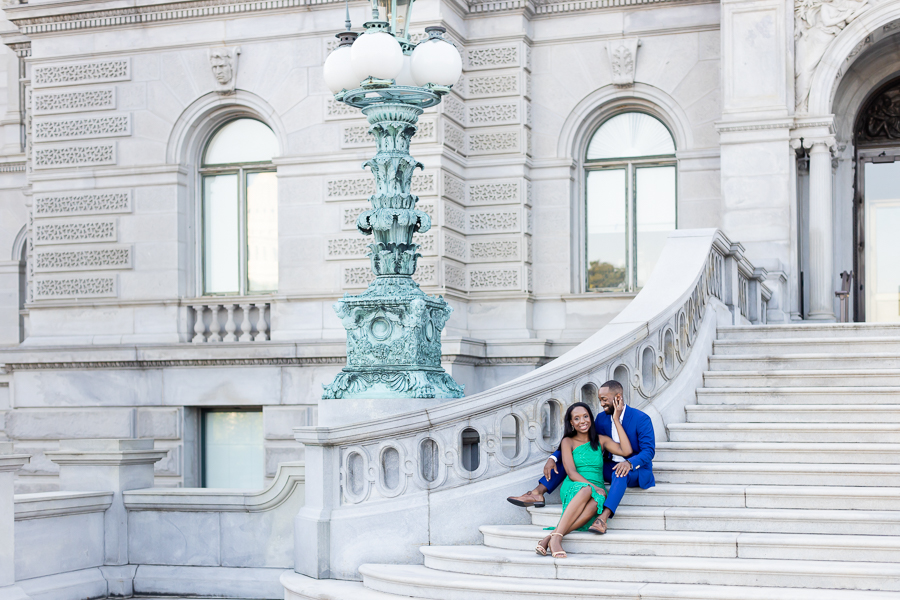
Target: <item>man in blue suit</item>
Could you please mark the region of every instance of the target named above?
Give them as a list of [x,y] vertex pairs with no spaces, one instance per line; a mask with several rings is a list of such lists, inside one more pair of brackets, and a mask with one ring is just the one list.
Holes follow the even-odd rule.
[[[600,534],[606,533],[608,519],[614,515],[627,487],[637,487],[647,489],[656,485],[652,470],[652,460],[655,454],[655,436],[650,416],[635,408],[627,407],[621,416],[621,423],[634,451],[628,459],[608,453],[604,454],[604,479],[610,484],[603,511],[591,526],[590,531]],[[507,498],[509,502],[522,507],[545,506],[544,494],[552,492],[564,481],[566,475],[561,459],[561,454],[558,449],[548,460],[544,467],[544,475],[535,489],[521,496]],[[598,393],[601,408],[604,412],[598,414],[595,423],[597,433],[609,437],[618,442],[616,428],[611,425],[615,399],[622,398],[623,388],[619,382],[612,380],[603,384]]]

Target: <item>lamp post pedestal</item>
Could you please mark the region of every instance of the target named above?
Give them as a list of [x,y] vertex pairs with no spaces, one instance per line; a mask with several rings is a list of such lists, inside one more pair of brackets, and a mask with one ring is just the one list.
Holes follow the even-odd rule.
[[422,165],[409,154],[410,139],[416,132],[416,122],[423,109],[440,102],[440,95],[424,88],[388,86],[370,87],[345,92],[342,101],[362,109],[371,126],[369,131],[376,137],[377,154],[363,165],[372,170],[376,180],[376,191],[369,199],[373,207],[359,215],[356,226],[362,234],[373,236],[369,256],[376,278],[362,295],[344,297],[333,305],[347,332],[347,365],[325,389],[322,399],[449,398],[463,397],[463,389],[441,366],[441,333],[453,310],[442,297],[427,296],[412,278],[419,256],[412,235],[430,230],[431,222],[427,214],[414,208],[418,198],[410,192],[413,171]]

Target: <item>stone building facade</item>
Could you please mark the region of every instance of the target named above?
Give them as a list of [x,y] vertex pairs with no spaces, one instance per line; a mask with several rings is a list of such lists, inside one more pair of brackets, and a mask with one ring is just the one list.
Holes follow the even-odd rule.
[[[20,491],[55,490],[57,467],[42,455],[69,438],[152,438],[169,456],[155,466],[158,486],[204,486],[217,414],[248,416],[261,478],[271,479],[279,462],[303,458],[291,427],[315,423],[320,392],[345,362],[344,331],[330,305],[344,293],[360,293],[371,280],[366,239],[354,229],[374,182],[360,166],[375,150],[360,113],[334,101],[324,84],[321,67],[345,19],[343,2],[192,0],[128,5],[100,1],[32,2],[4,6],[0,214],[0,436],[34,458],[17,477]],[[769,322],[836,319],[842,271],[853,272],[848,313],[852,320],[898,320],[896,238],[888,233],[898,197],[889,184],[900,132],[897,33],[900,1],[849,0],[632,1],[419,0],[411,29],[417,41],[427,25],[443,25],[463,56],[464,75],[443,102],[422,115],[411,153],[424,164],[412,187],[435,226],[422,236],[417,280],[428,293],[442,294],[455,310],[444,331],[444,367],[471,393],[494,387],[552,360],[605,325],[635,297],[668,230],[718,227],[743,245],[773,295],[763,318]],[[368,2],[349,3],[352,25],[358,30],[369,15]],[[221,142],[235,157],[213,160],[212,145]],[[215,181],[235,186],[221,197]]]

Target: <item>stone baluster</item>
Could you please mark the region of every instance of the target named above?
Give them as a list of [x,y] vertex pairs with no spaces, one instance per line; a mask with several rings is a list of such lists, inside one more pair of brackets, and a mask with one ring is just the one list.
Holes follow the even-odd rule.
[[191,341],[194,343],[201,343],[205,342],[205,326],[203,321],[204,309],[204,305],[196,305],[190,307],[194,312],[195,322],[193,328],[195,334]]
[[240,306],[242,310],[242,319],[240,327],[241,331],[241,335],[238,341],[245,342],[252,341],[253,339],[251,332],[252,324],[251,326],[250,315],[251,304],[242,304]]
[[809,200],[809,218],[810,308],[808,318],[812,320],[835,321],[834,308],[833,242],[832,169],[832,158],[828,141],[818,141],[813,144],[810,151]]
[[219,305],[210,305],[211,313],[210,333],[209,342],[218,342],[222,341],[221,333],[222,329],[218,319]]
[[91,440],[61,440],[59,450],[45,452],[47,458],[59,465],[60,491],[108,491],[114,493],[112,504],[104,514],[105,566],[100,568],[109,585],[109,596],[126,597],[133,595],[132,583],[137,566],[129,565],[127,524],[127,511],[124,504],[123,492],[129,490],[151,488],[154,482],[154,464],[166,456],[168,451],[154,449],[154,439],[95,439]]
[[233,342],[237,341],[237,337],[235,336],[236,326],[234,318],[234,313],[236,305],[232,304],[226,305],[227,313],[227,318],[225,326],[226,334],[224,338],[224,342]]
[[17,470],[30,461],[29,455],[14,454],[12,442],[1,442],[0,447],[0,598],[7,600],[28,600],[29,596],[19,587],[15,586],[14,553],[15,549],[14,536],[15,513],[14,494],[14,475]]
[[264,341],[268,339],[268,327],[265,316],[266,308],[266,303],[256,305],[258,310],[257,329],[257,333],[253,341]]

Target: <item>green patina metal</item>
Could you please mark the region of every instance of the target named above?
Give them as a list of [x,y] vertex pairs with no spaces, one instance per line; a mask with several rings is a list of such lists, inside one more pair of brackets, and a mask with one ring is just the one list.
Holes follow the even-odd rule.
[[369,256],[376,278],[362,295],[346,295],[333,306],[347,332],[347,364],[331,384],[324,386],[323,399],[352,398],[455,398],[463,396],[463,388],[441,366],[441,333],[453,310],[442,296],[427,296],[413,279],[419,254],[412,235],[428,231],[432,225],[429,216],[415,207],[419,199],[409,191],[414,170],[423,166],[409,154],[410,140],[417,130],[416,123],[424,108],[438,104],[443,90],[385,85],[381,82],[370,82],[365,87],[339,94],[335,97],[362,110],[371,126],[369,131],[376,138],[377,154],[362,166],[370,168],[376,179],[376,192],[369,198],[372,208],[359,215],[356,226],[363,235],[373,235]]

